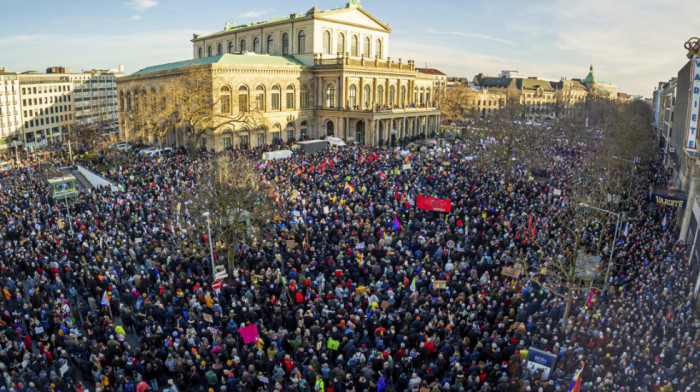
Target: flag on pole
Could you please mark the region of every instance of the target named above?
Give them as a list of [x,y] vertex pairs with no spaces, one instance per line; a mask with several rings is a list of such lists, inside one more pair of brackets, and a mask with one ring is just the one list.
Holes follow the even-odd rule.
[[110,297],[108,294],[107,290],[106,289],[103,293],[103,295],[101,301],[101,305],[104,307],[109,306],[109,301]]
[[665,214],[663,220],[662,225],[665,227],[667,224],[667,214]]
[[237,330],[241,335],[243,339],[244,344],[253,343],[259,343],[259,335],[257,325],[253,323],[253,325],[238,329]]
[[629,221],[627,221],[624,231],[624,236],[627,237],[628,237],[629,233]]
[[416,282],[415,277],[414,277],[410,286],[410,290],[411,292],[415,292],[416,290]]
[[360,253],[360,256],[355,259],[357,260],[359,265],[362,266],[364,263],[364,254],[362,253]]
[[401,229],[401,226],[399,221],[396,215],[394,215],[394,218],[393,229],[396,231]]
[[345,188],[350,193],[354,192],[354,186],[353,186],[347,182],[346,181]]
[[570,383],[570,388],[569,392],[580,392],[580,391],[582,380],[581,374],[583,370],[583,366],[581,369],[577,371],[573,378],[573,382]]
[[380,171],[379,175],[380,179],[385,180],[386,178],[386,176],[383,171]]

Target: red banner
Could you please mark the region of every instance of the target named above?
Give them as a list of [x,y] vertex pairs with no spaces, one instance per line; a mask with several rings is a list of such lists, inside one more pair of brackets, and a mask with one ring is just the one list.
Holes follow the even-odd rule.
[[451,212],[451,199],[441,199],[429,197],[419,196],[418,195],[416,207],[420,209],[435,211],[440,212]]

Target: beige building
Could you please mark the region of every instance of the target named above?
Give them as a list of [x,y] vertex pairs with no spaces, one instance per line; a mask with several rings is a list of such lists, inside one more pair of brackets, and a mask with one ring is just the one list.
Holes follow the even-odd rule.
[[[118,80],[120,124],[127,137],[133,124],[129,124],[130,97],[155,91],[170,78],[175,77],[191,66],[199,67],[209,73],[215,92],[211,102],[223,102],[216,109],[231,115],[256,109],[262,112],[268,125],[261,129],[239,129],[233,124],[209,131],[202,144],[218,150],[228,147],[254,147],[270,143],[276,138],[286,139],[319,138],[330,135],[369,145],[384,145],[427,135],[438,130],[440,119],[439,100],[446,85],[446,75],[429,68],[417,69],[413,60],[393,59],[389,56],[389,27],[372,16],[354,0],[342,8],[322,12],[314,7],[305,14],[292,14],[287,17],[238,26],[227,23],[222,31],[207,35],[195,35],[192,41],[194,59],[146,68]],[[180,144],[184,142],[183,130],[176,130],[166,136],[166,144]]]
[[0,68],[0,154],[4,155],[13,153],[14,149],[22,145],[21,129],[22,125],[22,119],[19,83],[17,74],[6,72],[4,68]]
[[[488,76],[481,73],[475,76],[470,85],[475,92],[471,107],[482,116],[486,116],[505,107],[517,108],[522,116],[535,118],[550,117],[560,117],[580,110],[587,100],[597,97],[614,100],[619,99],[617,88],[614,84],[597,81],[591,65],[589,73],[584,79],[562,79],[558,81],[523,76],[512,70],[503,71],[497,76]],[[450,78],[453,85],[464,84],[465,80],[458,78]]]
[[64,131],[71,127],[78,129],[107,128],[111,124],[116,124],[117,119],[116,78],[120,73],[116,71],[93,70],[80,73],[71,73],[69,68],[62,67],[51,67],[44,73],[29,71],[22,73],[12,73],[0,68],[0,151],[17,148],[33,150],[62,141]]

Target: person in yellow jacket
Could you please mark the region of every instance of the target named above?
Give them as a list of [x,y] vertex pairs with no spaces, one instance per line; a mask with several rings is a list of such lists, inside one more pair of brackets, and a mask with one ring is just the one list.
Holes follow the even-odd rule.
[[124,336],[126,335],[124,328],[120,325],[117,325],[114,330],[115,333]]
[[314,389],[318,391],[325,392],[325,388],[323,379],[322,379],[321,375],[317,375],[315,384]]

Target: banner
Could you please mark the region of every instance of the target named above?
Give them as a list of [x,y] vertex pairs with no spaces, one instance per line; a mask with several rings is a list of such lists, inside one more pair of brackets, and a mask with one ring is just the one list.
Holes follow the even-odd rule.
[[451,212],[451,199],[439,199],[430,197],[418,196],[416,206],[420,209],[435,211],[440,212]]
[[337,350],[339,347],[339,341],[334,340],[334,339],[331,338],[328,340],[327,347],[332,350]]
[[255,343],[259,342],[259,336],[256,323],[254,324],[237,330],[241,335],[243,339],[244,344]]
[[671,207],[684,208],[686,203],[686,199],[679,198],[666,195],[652,194],[653,200],[656,204],[671,206]]
[[699,122],[700,111],[700,56],[696,55],[691,59],[692,70],[691,75],[692,86],[690,93],[690,108],[688,116],[688,126],[686,140],[686,149],[694,151],[696,150],[696,144],[695,146],[697,130]]

